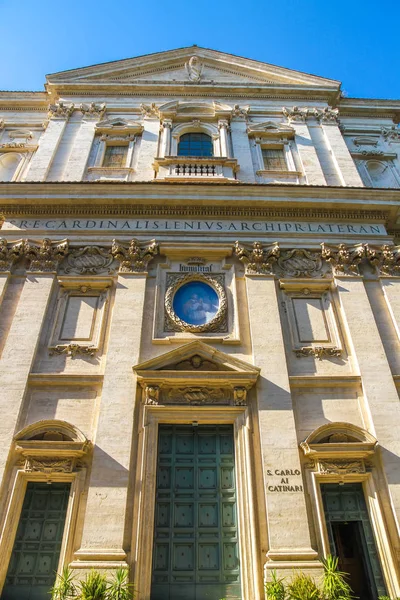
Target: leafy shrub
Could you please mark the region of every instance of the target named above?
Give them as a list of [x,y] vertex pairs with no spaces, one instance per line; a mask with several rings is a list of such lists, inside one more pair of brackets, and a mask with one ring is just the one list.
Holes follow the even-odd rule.
[[72,570],[68,567],[64,567],[62,573],[57,575],[55,583],[51,590],[51,600],[68,600],[77,596],[77,591],[76,586],[73,580],[73,575]]
[[347,574],[339,570],[338,565],[338,558],[330,555],[327,558],[322,560],[324,569],[324,573],[322,581],[322,592],[324,600],[350,600],[355,598],[351,588],[346,580]]
[[301,573],[296,573],[291,582],[288,586],[288,598],[291,600],[321,600],[320,592],[314,580],[308,575]]
[[265,589],[267,596],[267,600],[285,600],[286,596],[286,592],[283,579],[277,577],[277,573],[274,569],[271,574],[271,580],[265,584]]
[[107,591],[107,600],[130,600],[134,595],[133,584],[129,583],[129,574],[127,569],[120,567],[114,574],[112,579],[108,586]]
[[106,600],[107,596],[107,583],[106,576],[92,569],[87,575],[86,579],[80,582],[80,594],[79,596],[80,600]]

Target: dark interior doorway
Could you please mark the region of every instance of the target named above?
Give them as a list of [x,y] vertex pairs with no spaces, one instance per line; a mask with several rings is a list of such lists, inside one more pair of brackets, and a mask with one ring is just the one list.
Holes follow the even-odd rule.
[[365,600],[376,600],[376,590],[372,590],[368,570],[365,559],[363,545],[361,523],[358,521],[349,521],[339,522],[332,522],[332,531],[339,561],[339,566],[340,570],[346,572],[349,576],[347,580],[351,587],[356,597]]
[[373,532],[365,499],[362,483],[330,484],[321,484],[321,489],[331,554],[338,557],[340,570],[349,574],[348,581],[356,597],[362,600],[375,600],[380,596],[387,593]]

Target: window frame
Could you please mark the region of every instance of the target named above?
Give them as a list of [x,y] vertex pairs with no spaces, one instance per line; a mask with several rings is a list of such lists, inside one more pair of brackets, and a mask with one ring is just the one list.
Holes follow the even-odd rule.
[[[208,159],[214,157],[214,146],[212,136],[207,133],[203,131],[190,131],[181,134],[177,146],[177,156],[181,158],[199,158]],[[201,149],[206,141],[205,138],[208,138],[207,142],[209,145],[210,154],[190,154],[192,153],[184,154],[180,154],[180,147],[183,141],[186,136],[197,136],[201,136],[199,140]],[[191,142],[189,138],[188,143],[189,151],[190,149]]]

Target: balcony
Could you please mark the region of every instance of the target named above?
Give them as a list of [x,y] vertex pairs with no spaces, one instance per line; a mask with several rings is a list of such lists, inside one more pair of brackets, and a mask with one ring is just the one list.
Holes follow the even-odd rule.
[[221,157],[185,157],[172,156],[163,158],[156,158],[153,165],[156,174],[155,181],[177,181],[181,182],[190,181],[210,181],[214,183],[222,183],[230,181],[236,181],[236,173],[239,167],[236,159]]

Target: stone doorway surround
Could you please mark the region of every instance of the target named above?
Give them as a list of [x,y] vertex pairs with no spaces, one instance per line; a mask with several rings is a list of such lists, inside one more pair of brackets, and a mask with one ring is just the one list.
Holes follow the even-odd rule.
[[399,552],[396,528],[386,488],[387,484],[381,466],[380,449],[375,437],[367,431],[348,422],[334,422],[323,425],[312,432],[300,445],[305,458],[306,479],[311,501],[319,548],[323,556],[330,554],[329,539],[320,484],[337,483],[341,485],[361,482],[384,578],[390,597],[400,596],[400,576],[397,557]]
[[219,351],[205,343],[194,341],[151,360],[133,367],[142,390],[142,401],[138,435],[138,456],[135,489],[134,524],[132,550],[133,576],[138,594],[138,600],[149,600],[151,591],[152,559],[153,550],[158,428],[158,424],[232,424],[234,429],[235,451],[235,471],[238,497],[237,501],[240,557],[243,600],[260,600],[264,598],[262,554],[259,539],[259,522],[264,520],[258,513],[256,494],[252,414],[250,392],[259,375],[259,369],[245,362]]
[[[10,468],[8,474],[8,487],[10,491],[5,497],[4,503],[1,507],[2,518],[0,540],[0,594],[4,584],[19,522],[28,482],[63,483],[70,483],[71,485],[58,567],[58,572],[71,561],[73,550],[73,545],[78,517],[79,500],[83,490],[87,470],[86,459],[91,449],[91,443],[80,430],[66,421],[54,420],[44,420],[30,424],[15,435],[10,453]],[[38,439],[43,435],[45,439]]]

